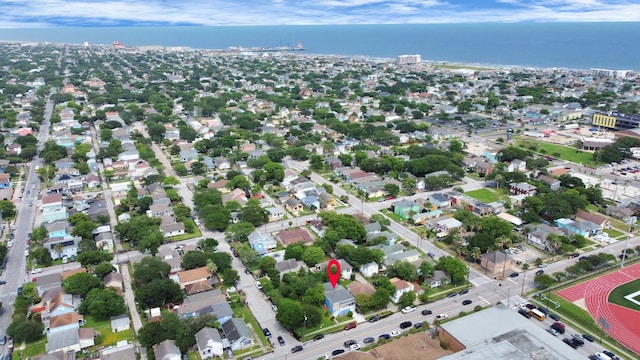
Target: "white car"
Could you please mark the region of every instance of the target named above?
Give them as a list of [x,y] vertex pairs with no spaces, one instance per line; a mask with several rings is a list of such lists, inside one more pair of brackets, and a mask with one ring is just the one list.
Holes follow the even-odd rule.
[[10,247],[8,248],[12,247],[13,243],[12,241],[8,241],[7,243],[7,247]]
[[436,315],[435,319],[438,320],[445,320],[449,317],[448,316],[447,314],[440,314]]
[[28,257],[29,255],[29,250],[25,250],[24,255],[25,253],[25,257]]
[[417,309],[414,307],[408,306],[404,308],[400,311],[404,314],[406,314],[414,311]]
[[360,345],[357,343],[350,345],[350,350],[356,350],[360,349]]
[[272,310],[277,313],[278,309],[279,308],[275,305],[272,305]]
[[537,266],[540,268],[544,268],[548,265],[545,263],[541,263]]
[[260,291],[262,288],[262,286],[260,282],[256,281],[255,284],[255,285]]
[[400,335],[400,332],[398,331],[392,331],[390,334],[391,337],[396,337]]
[[16,225],[12,225],[11,227],[12,228],[10,229],[15,231],[16,229]]
[[31,274],[36,274],[41,273],[44,271],[40,268],[35,268],[37,269],[33,269],[31,272]]

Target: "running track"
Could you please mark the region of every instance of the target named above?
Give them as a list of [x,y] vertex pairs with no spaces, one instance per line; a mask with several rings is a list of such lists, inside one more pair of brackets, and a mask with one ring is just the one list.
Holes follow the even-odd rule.
[[574,302],[584,298],[589,313],[602,328],[602,325],[598,319],[604,318],[609,325],[608,334],[622,344],[636,353],[640,355],[640,312],[615,304],[608,302],[608,297],[612,290],[621,285],[640,278],[640,264],[636,264],[600,277],[559,291],[558,294],[569,301]]

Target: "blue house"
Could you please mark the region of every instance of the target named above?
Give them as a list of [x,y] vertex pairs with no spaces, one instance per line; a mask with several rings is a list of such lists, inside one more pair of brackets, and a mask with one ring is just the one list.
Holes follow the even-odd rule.
[[567,233],[580,235],[586,237],[592,236],[601,232],[601,228],[596,224],[588,222],[590,221],[580,222],[575,221],[568,219],[562,218],[554,221],[559,229],[560,229]]
[[309,195],[301,199],[301,201],[307,208],[312,209],[319,209],[320,207],[320,203],[317,196],[313,195]]
[[497,149],[488,148],[484,150],[482,156],[485,158],[490,162],[494,164],[498,162],[497,154],[498,154],[500,150],[498,149]]
[[348,314],[350,312],[355,312],[355,297],[347,290],[343,286],[338,284],[334,289],[330,283],[324,283],[324,290],[325,298],[324,305],[326,305],[328,310],[334,317]]
[[263,234],[256,230],[248,236],[249,244],[253,250],[257,251],[260,255],[264,255],[269,252],[269,250],[275,249],[277,247],[277,243],[275,239],[271,235],[267,234]]
[[10,188],[11,186],[10,178],[8,173],[3,173],[1,174],[0,175],[0,189]]
[[44,225],[47,231],[47,237],[50,238],[58,238],[62,237],[63,238],[67,236],[67,227],[68,225],[66,221],[55,221],[57,222],[49,223],[45,223]]
[[444,194],[440,193],[432,193],[428,198],[429,203],[430,203],[438,209],[447,208],[451,206],[451,201],[449,197]]

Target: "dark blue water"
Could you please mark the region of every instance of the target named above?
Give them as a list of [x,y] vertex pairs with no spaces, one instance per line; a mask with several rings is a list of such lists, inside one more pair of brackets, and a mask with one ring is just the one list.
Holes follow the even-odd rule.
[[116,40],[128,45],[186,46],[201,49],[219,49],[235,46],[253,47],[294,46],[301,41],[308,53],[392,58],[400,54],[419,54],[426,60],[477,63],[483,64],[586,69],[594,67],[617,69],[640,70],[640,48],[637,44],[640,34],[640,23],[529,23],[499,24],[483,23],[479,24],[378,25],[292,26],[177,27],[78,28],[30,29],[0,29],[0,40],[43,41],[81,44],[86,41],[92,44],[109,44]]

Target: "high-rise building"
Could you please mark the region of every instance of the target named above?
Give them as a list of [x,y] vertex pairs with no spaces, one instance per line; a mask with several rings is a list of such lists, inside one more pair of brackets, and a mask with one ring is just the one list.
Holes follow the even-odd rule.
[[398,55],[396,59],[396,64],[399,65],[412,65],[421,63],[421,55]]

